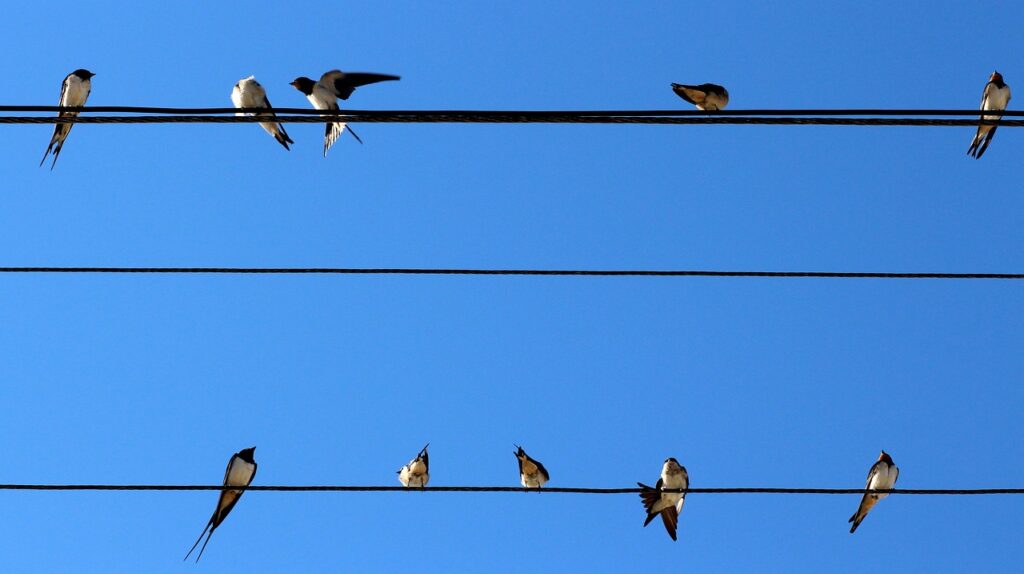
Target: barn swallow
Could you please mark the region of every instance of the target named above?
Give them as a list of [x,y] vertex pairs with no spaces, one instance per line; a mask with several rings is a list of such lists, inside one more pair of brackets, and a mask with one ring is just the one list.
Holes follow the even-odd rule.
[[[1010,87],[1004,83],[1002,75],[997,71],[993,71],[984,89],[980,109],[983,111],[996,110],[1000,111],[1005,110],[1011,97]],[[994,125],[979,125],[975,136],[969,148],[967,153],[977,159],[983,155],[995,133],[998,126]],[[983,115],[982,120],[1000,120],[1002,115]]]
[[[867,479],[866,490],[886,490],[894,488],[900,470],[894,463],[892,458],[883,450],[875,463],[870,468]],[[857,510],[848,522],[853,523],[849,533],[854,533],[869,511],[882,499],[886,497],[889,493],[865,493]]]
[[[231,100],[236,108],[262,108],[271,109],[272,107],[267,97],[264,89],[252,75],[241,80],[234,85],[231,96]],[[259,125],[285,147],[286,150],[290,150],[288,143],[294,143],[287,134],[282,124],[275,121],[260,122]],[[255,114],[260,117],[266,117],[274,120],[277,116],[272,112]],[[250,114],[236,113],[236,117]]]
[[[223,486],[250,486],[258,467],[253,457],[255,447],[250,447],[242,450],[234,454],[229,461],[225,473]],[[233,508],[244,492],[240,490],[221,490],[220,497],[216,508],[205,528],[185,558],[186,561],[205,534],[207,539],[202,546],[196,560],[197,563],[202,555],[208,542],[214,531],[223,521]]]
[[729,95],[727,90],[722,86],[709,83],[698,85],[687,85],[672,83],[672,89],[677,95],[686,101],[696,106],[700,110],[706,110],[711,111],[724,109],[727,105],[729,101]]
[[518,449],[514,454],[518,461],[521,483],[524,488],[541,488],[550,478],[549,474],[543,464],[527,455],[522,446],[514,445]]
[[[58,105],[62,107],[83,107],[91,91],[91,78],[96,75],[85,69],[78,69],[66,76],[62,84],[61,94]],[[60,152],[74,124],[70,123],[57,123],[47,149],[40,163],[40,167],[52,150],[53,154],[52,171]],[[58,117],[75,117],[79,116],[79,111],[60,111]]]
[[413,460],[399,470],[399,481],[406,487],[425,487],[429,481],[429,460],[427,450],[429,442]]
[[659,514],[661,514],[663,522],[668,533],[673,540],[677,540],[677,532],[678,515],[681,511],[685,502],[685,493],[677,493],[661,492],[661,488],[686,490],[689,486],[688,475],[685,467],[681,466],[675,458],[667,458],[664,463],[661,475],[654,488],[638,482],[642,490],[640,496],[648,514],[644,524],[644,528]]
[[[372,73],[345,73],[338,70],[332,70],[323,74],[319,81],[315,82],[311,79],[306,77],[298,77],[290,84],[305,95],[315,109],[326,110],[339,110],[338,99],[347,100],[357,87],[384,81],[394,81],[399,80],[400,76]],[[324,145],[324,156],[344,131],[346,126],[345,122],[327,122],[326,127]],[[349,132],[362,144],[361,138],[349,127]]]

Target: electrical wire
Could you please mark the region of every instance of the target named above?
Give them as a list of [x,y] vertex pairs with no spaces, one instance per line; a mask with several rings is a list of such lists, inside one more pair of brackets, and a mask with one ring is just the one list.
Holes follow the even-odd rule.
[[[226,487],[222,485],[95,485],[73,484],[56,485],[40,484],[0,484],[0,490],[65,491],[218,491],[227,489],[234,490],[285,492],[536,492],[571,494],[635,494],[643,491],[639,488],[602,488],[556,487],[531,488],[488,486],[439,486],[422,488],[397,486],[349,486],[321,485],[288,486],[276,485],[268,486]],[[738,487],[715,488],[663,489],[661,492],[695,494],[799,494],[862,495],[866,493],[877,494],[933,495],[1024,495],[1024,488],[952,489],[874,489]]]
[[1024,273],[950,273],[928,272],[838,272],[816,271],[720,271],[698,270],[606,270],[512,269],[403,268],[267,267],[95,267],[77,266],[61,267],[26,266],[22,267],[0,267],[0,273],[74,273],[97,274],[253,274],[282,275],[314,274],[335,275],[440,275],[485,276],[658,277],[803,278],[872,279],[932,279],[1019,280],[1024,279]]
[[[1024,127],[1024,120],[980,120],[978,110],[888,110],[866,109],[744,110],[702,111],[698,110],[548,111],[387,110],[317,110],[302,108],[272,108],[277,115],[274,121],[285,123],[321,123],[329,121],[376,123],[577,123],[592,124],[819,125],[904,126],[976,126],[980,124],[1013,127]],[[267,121],[266,117],[238,115],[248,113],[267,113],[267,108],[179,108],[124,106],[97,106],[78,108],[66,108],[58,106],[24,106],[0,105],[0,113],[25,112],[139,113],[160,115],[102,116],[0,116],[0,123],[11,124],[101,123],[248,123]],[[1022,117],[1024,112],[1008,110],[999,114],[1008,117]],[[971,119],[946,119],[933,116],[966,116]]]

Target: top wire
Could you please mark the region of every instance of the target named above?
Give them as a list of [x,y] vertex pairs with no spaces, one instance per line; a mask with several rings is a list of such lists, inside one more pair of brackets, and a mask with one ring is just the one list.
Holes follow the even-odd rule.
[[[979,120],[979,110],[931,110],[917,109],[895,110],[869,109],[724,110],[712,111],[690,110],[530,110],[522,111],[481,110],[317,110],[302,108],[273,108],[277,121],[285,123],[322,123],[328,121],[375,123],[549,123],[616,124],[849,125],[880,126],[976,126],[980,124],[1013,127],[1024,127],[1024,119]],[[67,116],[24,116],[0,115],[0,124],[114,123],[252,123],[266,120],[266,116],[243,115],[269,112],[264,108],[180,108],[125,106],[95,106],[81,107],[0,105],[0,113],[55,113],[65,111],[107,114],[149,114],[145,115]],[[1024,117],[1024,111],[1000,111],[1000,115],[1008,117]]]

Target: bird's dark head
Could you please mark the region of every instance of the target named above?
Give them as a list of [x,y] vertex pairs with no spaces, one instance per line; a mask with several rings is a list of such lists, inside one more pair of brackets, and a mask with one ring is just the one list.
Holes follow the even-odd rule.
[[298,77],[289,84],[294,87],[305,95],[311,95],[315,85],[315,83],[312,79],[305,77]]
[[243,449],[237,453],[237,456],[246,462],[250,463],[254,463],[254,452],[256,447],[251,447],[249,448]]
[[1004,83],[1003,77],[998,71],[994,71],[991,75],[989,81],[998,84]]
[[73,74],[83,80],[88,80],[96,74],[84,69],[78,69],[73,72]]
[[880,454],[878,461],[883,461],[889,464],[893,464],[893,460],[890,455],[883,450]]
[[526,453],[522,447],[518,445],[514,445],[514,447],[518,450],[513,453],[516,457],[521,459],[526,457]]

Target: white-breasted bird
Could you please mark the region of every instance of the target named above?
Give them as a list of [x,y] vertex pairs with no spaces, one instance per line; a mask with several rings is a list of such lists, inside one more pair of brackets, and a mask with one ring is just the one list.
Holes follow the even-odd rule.
[[[324,110],[339,110],[338,99],[347,100],[358,87],[384,81],[395,81],[400,80],[400,76],[385,74],[356,72],[350,73],[345,73],[339,70],[332,70],[323,74],[318,82],[306,77],[299,77],[289,83],[306,96],[315,109]],[[325,158],[330,147],[334,144],[344,131],[346,126],[345,122],[328,122],[326,125],[323,151]],[[356,140],[362,143],[361,138],[349,127],[350,132]]]
[[518,449],[514,453],[518,462],[521,483],[524,488],[541,488],[550,478],[549,474],[543,464],[527,455],[523,448],[518,445],[513,445]]
[[[253,458],[255,447],[243,449],[230,458],[226,469],[223,483],[224,487],[235,486],[249,486],[254,478],[257,468],[257,464]],[[221,491],[217,506],[203,531],[186,556],[186,560],[206,534],[206,540],[203,544],[197,557],[196,562],[200,559],[211,536],[216,529],[231,511],[244,492],[243,490],[236,490],[226,489]]]
[[676,459],[670,457],[664,461],[661,476],[653,488],[642,483],[637,483],[642,489],[640,496],[648,515],[644,523],[645,528],[659,513],[668,533],[673,540],[677,540],[677,532],[678,516],[685,504],[685,493],[677,493],[661,492],[661,488],[686,490],[689,486],[688,474],[684,466],[680,465]]
[[[1011,97],[1010,87],[1004,82],[1002,75],[997,71],[993,71],[984,89],[980,107],[981,111],[1002,111],[1006,109]],[[994,125],[979,125],[976,133],[967,153],[977,159],[983,155],[994,135],[998,126]],[[988,120],[998,120],[1002,118],[1002,114],[984,114],[981,119]]]
[[698,85],[688,85],[672,83],[672,89],[677,95],[686,101],[696,106],[700,110],[720,110],[725,108],[729,101],[729,95],[727,90],[722,86],[709,83]]
[[[264,88],[252,75],[241,80],[234,85],[231,95],[231,99],[235,108],[261,108],[272,109]],[[281,123],[275,121],[277,116],[272,112],[258,112],[255,116],[268,118],[272,121],[259,122],[260,126],[271,135],[288,150],[290,149],[288,144],[293,143]],[[245,113],[236,113],[236,116],[253,115]]]
[[[894,463],[892,458],[883,450],[877,460],[870,469],[867,478],[866,490],[886,490],[893,489],[899,474],[899,469]],[[853,534],[871,509],[882,499],[886,497],[889,493],[865,493],[857,510],[848,522],[853,523],[849,533]]]
[[[91,78],[96,74],[84,69],[78,69],[66,76],[62,84],[61,94],[58,105],[62,107],[83,107],[91,91]],[[51,165],[51,171],[74,124],[70,123],[57,123],[48,146],[40,163],[40,167],[52,150],[53,154],[53,161]],[[60,111],[57,117],[77,117],[80,113],[76,111]]]
[[399,480],[404,487],[426,487],[429,481],[429,459],[427,450],[429,442],[419,453],[414,459],[398,470]]

